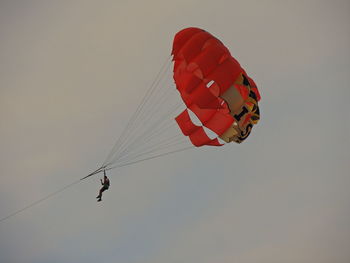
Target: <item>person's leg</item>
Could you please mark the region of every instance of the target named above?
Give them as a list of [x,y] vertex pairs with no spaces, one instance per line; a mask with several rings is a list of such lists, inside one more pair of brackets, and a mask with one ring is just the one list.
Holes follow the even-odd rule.
[[99,190],[99,194],[97,198],[99,199],[97,200],[98,202],[102,200],[102,197],[103,187]]
[[102,197],[103,187],[99,190],[99,195],[95,198],[101,198]]
[[104,185],[99,191],[99,195],[96,197],[100,200],[97,201],[101,201],[102,199],[102,193],[107,189]]

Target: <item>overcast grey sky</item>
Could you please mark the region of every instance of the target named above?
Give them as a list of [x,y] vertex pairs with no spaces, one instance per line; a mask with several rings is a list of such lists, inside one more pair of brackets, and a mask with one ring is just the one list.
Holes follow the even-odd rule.
[[85,175],[103,161],[171,50],[172,39],[175,33],[185,27],[194,26],[203,28],[220,38],[256,82],[261,93],[261,120],[247,141],[240,145],[229,144],[224,147],[196,149],[110,171],[112,186],[101,203],[96,203],[95,196],[99,187],[98,177],[92,178],[0,224],[0,263],[94,262],[161,263],[167,262],[236,263],[349,263],[350,225],[350,141],[349,92],[350,72],[350,1],[303,1],[222,1],[191,0],[183,1],[10,1],[0,0],[0,214],[1,218]]

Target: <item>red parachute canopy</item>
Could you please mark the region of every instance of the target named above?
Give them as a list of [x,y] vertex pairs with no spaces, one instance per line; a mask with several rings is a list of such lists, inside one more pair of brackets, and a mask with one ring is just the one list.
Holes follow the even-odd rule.
[[[228,49],[224,46],[222,42],[206,31],[198,28],[187,28],[178,32],[174,37],[172,54],[174,63],[173,76],[176,86],[187,108],[175,118],[183,134],[189,137],[193,145],[198,147],[203,145],[222,146],[218,138],[228,142],[234,141],[239,143],[248,137],[254,124],[258,122],[260,116],[258,102],[260,99],[260,95],[255,83],[246,73],[235,58],[232,57]],[[191,119],[191,112],[194,113],[201,122],[201,125],[195,125]],[[207,130],[208,129],[215,133],[216,137],[211,139],[208,135]]]

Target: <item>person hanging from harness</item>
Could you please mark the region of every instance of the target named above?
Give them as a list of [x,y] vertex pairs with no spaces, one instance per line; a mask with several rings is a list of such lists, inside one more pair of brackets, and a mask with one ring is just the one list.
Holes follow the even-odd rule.
[[110,181],[108,177],[106,176],[106,172],[104,169],[104,180],[100,179],[101,185],[102,183],[102,187],[99,191],[99,195],[96,197],[98,202],[102,201],[102,193],[106,190],[108,190],[110,185]]

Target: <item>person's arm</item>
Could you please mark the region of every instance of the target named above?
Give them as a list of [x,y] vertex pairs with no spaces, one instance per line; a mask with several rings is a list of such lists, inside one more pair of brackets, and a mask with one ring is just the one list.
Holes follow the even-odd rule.
[[[102,185],[104,185],[104,180],[103,182],[101,178],[100,180]],[[106,172],[107,171],[103,170],[104,174],[104,176],[106,176]]]

